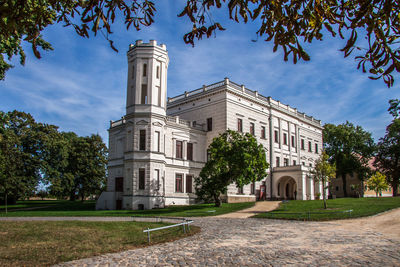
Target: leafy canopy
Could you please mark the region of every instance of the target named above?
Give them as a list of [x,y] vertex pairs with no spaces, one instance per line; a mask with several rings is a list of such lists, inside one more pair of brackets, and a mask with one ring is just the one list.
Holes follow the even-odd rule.
[[393,116],[394,119],[396,119],[400,118],[400,100],[398,99],[393,99],[389,100],[389,102],[390,107],[388,109],[389,113]]
[[32,195],[37,185],[42,177],[42,169],[44,164],[43,155],[44,148],[49,145],[49,141],[57,134],[57,126],[44,124],[36,122],[31,115],[23,112],[15,111],[7,113],[0,111],[0,195],[6,195],[14,201],[19,198]]
[[322,41],[324,34],[329,34],[333,37],[338,36],[343,39],[348,39],[346,44],[341,50],[346,58],[357,51],[355,58],[358,62],[357,68],[365,72],[369,69],[370,79],[378,79],[382,78],[389,88],[393,84],[394,80],[392,75],[393,71],[400,72],[400,51],[399,47],[400,27],[400,2],[388,0],[346,0],[342,1],[330,0],[277,0],[273,1],[255,0],[187,0],[187,5],[179,16],[187,16],[193,24],[192,30],[184,36],[185,42],[194,45],[194,39],[200,39],[204,36],[209,37],[218,30],[225,30],[221,24],[213,20],[211,14],[216,9],[228,9],[230,19],[239,22],[257,21],[260,25],[256,35],[266,37],[265,41],[273,41],[274,45],[273,52],[277,51],[278,47],[283,48],[284,58],[286,62],[291,53],[294,63],[301,59],[307,61],[311,59],[303,48],[302,43],[310,43],[315,40]]
[[35,57],[40,58],[39,48],[46,50],[53,50],[52,45],[43,39],[41,33],[45,28],[55,23],[60,23],[64,26],[72,26],[78,35],[84,37],[89,38],[90,32],[96,35],[100,32],[108,40],[111,47],[117,51],[113,45],[113,41],[108,38],[111,33],[112,35],[111,26],[118,17],[122,18],[128,29],[132,26],[137,30],[144,26],[152,25],[155,8],[153,2],[146,0],[123,1],[119,0],[99,0],[89,1],[67,0],[58,1],[52,0],[30,0],[26,1],[14,0],[2,1],[0,8],[0,79],[4,79],[6,71],[12,67],[10,63],[6,61],[5,56],[9,62],[14,55],[20,55],[20,64],[24,64],[26,56],[22,47],[23,43],[31,44]]
[[[273,1],[257,0],[188,0],[179,16],[188,18],[193,25],[192,30],[183,36],[185,43],[194,45],[195,41],[205,37],[209,38],[218,31],[225,30],[221,23],[212,19],[218,8],[228,11],[229,17],[237,23],[255,21],[260,25],[256,35],[274,43],[274,53],[279,47],[283,49],[285,62],[291,54],[294,64],[299,60],[309,61],[310,57],[302,46],[315,40],[322,41],[325,33],[347,40],[345,46],[341,49],[346,57],[353,55],[358,63],[357,68],[370,73],[370,79],[383,79],[389,88],[394,82],[393,72],[400,72],[400,50],[399,46],[400,28],[400,2],[389,0],[345,0],[341,1],[331,0],[277,0]],[[19,55],[23,65],[26,57],[21,43],[30,43],[36,57],[40,58],[39,48],[52,51],[51,45],[42,38],[41,33],[48,26],[55,23],[73,27],[78,35],[88,38],[91,32],[95,35],[100,32],[109,42],[111,47],[116,50],[109,36],[112,32],[111,26],[120,16],[129,30],[132,26],[136,31],[153,23],[156,10],[155,1],[143,0],[98,0],[88,1],[66,0],[61,1],[51,0],[44,1],[34,0],[25,1],[9,0],[3,2],[0,8],[0,79],[4,79],[5,73],[12,66],[8,61],[15,55]]]
[[345,178],[346,174],[358,173],[359,179],[363,180],[369,175],[370,171],[368,164],[369,160],[373,154],[375,149],[374,141],[370,133],[366,131],[360,126],[355,126],[349,122],[337,125],[331,124],[325,124],[323,132],[324,148],[326,153],[329,155],[331,163],[335,163],[336,167],[336,179],[341,175],[343,182],[343,188],[345,196],[347,196],[347,191],[346,186],[347,182]]
[[51,156],[51,159],[47,159],[46,179],[50,184],[50,190],[51,194],[60,198],[69,197],[70,200],[74,200],[79,196],[82,201],[88,196],[95,194],[99,194],[105,184],[106,180],[107,149],[100,136],[96,135],[81,137],[72,132],[62,132],[60,138],[49,155]]
[[256,138],[250,134],[243,134],[230,130],[213,139],[209,147],[209,159],[201,171],[199,177],[195,178],[196,193],[199,198],[206,201],[214,200],[216,206],[220,206],[220,195],[227,193],[227,186],[232,183],[236,183],[237,187],[241,187],[252,182],[258,181],[262,179],[266,176],[266,169],[270,166],[266,161],[266,150],[261,144],[257,144]]
[[336,172],[336,168],[335,164],[333,164],[329,163],[329,156],[324,151],[320,156],[315,162],[315,166],[311,171],[311,172],[314,176],[314,181],[328,182],[332,179],[335,178]]
[[335,164],[333,164],[329,163],[329,155],[324,152],[326,151],[323,151],[323,152],[320,156],[315,162],[315,166],[311,171],[312,176],[313,174],[314,180],[315,181],[323,182],[322,183],[323,187],[323,194],[324,206],[325,210],[327,208],[326,199],[326,190],[331,179],[335,178],[336,172],[336,168]]
[[39,183],[49,184],[53,194],[59,197],[69,197],[74,200],[77,194],[83,199],[90,194],[96,194],[104,187],[107,156],[107,149],[100,136],[96,135],[85,137],[79,137],[73,133],[60,133],[57,126],[36,122],[30,114],[18,111],[6,112],[0,111],[0,198],[6,197],[14,201],[22,197],[27,197],[33,195]]
[[385,175],[379,172],[377,172],[369,178],[366,182],[368,189],[371,190],[375,191],[377,198],[379,193],[383,191],[388,189],[388,184],[387,184]]
[[393,196],[398,196],[398,187],[400,183],[400,116],[399,118],[400,103],[398,99],[394,99],[389,101],[390,106],[388,110],[392,114],[393,118],[392,122],[388,125],[386,129],[386,133],[384,137],[379,139],[377,146],[377,151],[375,159],[374,165],[385,174],[388,181],[391,185],[393,189]]

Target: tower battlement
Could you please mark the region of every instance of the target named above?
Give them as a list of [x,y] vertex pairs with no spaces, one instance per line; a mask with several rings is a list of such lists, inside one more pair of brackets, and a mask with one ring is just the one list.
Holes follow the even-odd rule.
[[160,48],[166,51],[166,45],[164,44],[160,44],[158,45],[156,40],[150,40],[149,43],[144,43],[143,40],[139,40],[141,39],[137,40],[136,40],[135,44],[130,44],[129,46],[129,50],[131,50],[135,48],[136,47],[149,47],[151,46]]

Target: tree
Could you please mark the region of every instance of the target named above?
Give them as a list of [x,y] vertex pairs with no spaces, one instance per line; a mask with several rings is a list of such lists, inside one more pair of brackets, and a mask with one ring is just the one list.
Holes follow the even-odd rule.
[[[400,73],[400,51],[397,40],[400,36],[400,5],[399,1],[381,0],[366,1],[360,0],[339,1],[285,0],[272,1],[256,0],[246,1],[228,0],[188,0],[185,8],[179,16],[187,16],[193,24],[192,30],[184,36],[185,42],[194,45],[194,39],[200,39],[204,36],[209,37],[218,30],[225,30],[220,23],[214,21],[210,15],[213,9],[226,8],[221,3],[227,3],[230,19],[246,23],[250,20],[259,22],[260,27],[256,34],[261,37],[266,36],[265,41],[274,41],[274,53],[280,46],[284,53],[284,60],[288,61],[288,56],[292,53],[294,63],[302,59],[308,62],[310,58],[300,43],[310,43],[314,40],[322,41],[324,32],[330,33],[333,38],[338,35],[343,39],[348,39],[346,44],[341,50],[346,58],[355,51],[361,53],[354,58],[358,61],[357,69],[362,68],[363,73],[367,71],[366,64],[369,69],[371,79],[378,79],[382,78],[389,88],[393,84],[394,80],[391,74],[394,70]],[[362,41],[355,45],[360,33]]]
[[67,197],[71,200],[75,200],[76,193],[77,189],[75,185],[75,174],[77,170],[75,166],[74,148],[75,140],[79,138],[74,132],[61,132],[58,137],[53,139],[54,142],[52,146],[47,148],[45,171],[44,169],[45,180],[48,184],[50,193],[60,199]]
[[107,148],[98,134],[85,137],[79,137],[74,133],[59,133],[57,126],[36,122],[30,114],[18,111],[6,112],[0,112],[0,194],[6,202],[15,203],[19,198],[33,195],[39,183],[50,185],[51,193],[58,197],[69,196],[72,201],[79,195],[83,201],[87,195],[98,193],[104,187],[107,157]]
[[0,192],[3,193],[5,201],[9,200],[14,204],[18,198],[29,196],[33,194],[37,185],[41,179],[41,169],[43,165],[42,154],[43,148],[46,141],[45,137],[58,130],[55,126],[37,123],[31,115],[27,113],[16,111],[6,113],[0,112],[0,131],[1,136],[0,145]]
[[101,190],[106,182],[107,149],[100,136],[92,134],[94,135],[80,138],[75,148],[75,153],[78,159],[77,172],[79,175],[75,181],[78,185],[78,193],[82,202],[88,196],[92,194],[98,194]]
[[[389,87],[393,85],[394,79],[392,73],[395,71],[400,72],[400,51],[398,46],[400,34],[400,5],[399,1],[381,0],[366,1],[362,0],[332,1],[290,0],[264,1],[260,0],[188,0],[179,16],[188,18],[193,25],[192,30],[183,36],[185,43],[194,45],[195,39],[207,38],[219,31],[225,30],[221,24],[213,19],[217,9],[223,9],[228,11],[230,19],[238,22],[254,21],[260,25],[256,35],[274,42],[274,53],[280,46],[283,50],[285,62],[292,53],[294,63],[301,59],[307,61],[311,59],[303,47],[304,43],[310,43],[315,40],[322,41],[325,33],[348,40],[346,44],[341,50],[346,58],[355,52],[359,53],[354,57],[358,62],[357,68],[365,72],[369,71],[371,79],[382,79]],[[51,45],[42,38],[41,33],[46,27],[54,23],[61,23],[65,26],[72,26],[79,36],[88,38],[91,31],[95,36],[100,31],[114,50],[113,41],[108,38],[112,33],[111,26],[118,16],[122,16],[127,28],[134,27],[137,31],[143,26],[150,26],[153,22],[156,9],[154,2],[147,0],[133,0],[129,1],[109,0],[79,1],[68,0],[62,1],[25,1],[9,0],[0,8],[0,37],[1,43],[0,78],[4,79],[5,72],[12,66],[3,57],[11,58],[19,53],[22,65],[25,59],[22,43],[26,42],[31,45],[36,57],[41,58],[38,49],[51,50]]]
[[47,198],[49,194],[47,193],[49,192],[43,189],[42,189],[38,191],[36,195],[39,196],[43,201],[46,196]]
[[43,171],[43,183],[47,185],[50,194],[60,199],[69,196],[70,189],[73,183],[73,171],[70,167],[70,163],[72,159],[70,158],[70,154],[72,151],[72,142],[73,138],[77,138],[77,134],[70,132],[57,132],[57,135],[52,137],[43,153],[44,162]]
[[378,193],[381,193],[382,190],[387,190],[388,188],[388,184],[387,184],[385,175],[380,173],[381,172],[377,172],[369,178],[366,182],[368,189],[371,190],[375,191],[376,195],[376,197],[378,197]]
[[374,164],[380,171],[384,173],[393,190],[393,196],[397,196],[399,194],[398,190],[400,182],[400,122],[399,113],[400,109],[399,100],[390,100],[389,102],[390,106],[388,110],[392,115],[393,117],[392,123],[388,125],[386,129],[386,133],[384,137],[380,139],[377,145],[377,151]]
[[195,180],[196,193],[199,198],[206,201],[213,200],[216,207],[221,206],[220,195],[226,193],[228,184],[235,183],[239,188],[251,182],[262,180],[266,175],[266,170],[269,165],[266,161],[266,150],[261,144],[257,144],[255,137],[250,134],[243,134],[229,130],[213,139],[209,147],[209,159],[201,171],[199,176]]
[[363,196],[364,190],[363,185],[359,183],[355,183],[357,184],[351,184],[350,186],[351,190],[355,192],[356,193],[358,198],[361,198],[359,197]]
[[369,175],[370,171],[368,164],[369,160],[373,154],[375,148],[371,133],[367,132],[360,126],[355,126],[351,123],[347,122],[344,124],[337,125],[329,124],[325,124],[323,132],[324,147],[325,151],[330,157],[330,162],[336,164],[336,178],[342,177],[344,196],[347,197],[347,185],[346,174],[357,173],[359,179],[364,180]]
[[329,163],[329,156],[323,150],[323,152],[320,156],[315,162],[315,166],[311,171],[311,172],[314,176],[314,181],[318,181],[322,183],[323,189],[323,193],[324,209],[327,209],[326,196],[326,189],[328,189],[330,180],[334,178],[335,178],[336,170],[336,166],[333,164]]
[[54,161],[48,161],[46,172],[46,177],[50,184],[50,193],[60,198],[68,197],[72,202],[79,196],[82,201],[91,194],[98,194],[102,189],[106,179],[107,148],[99,135],[93,135],[85,137],[80,137],[71,132],[65,133],[60,134],[62,137],[54,147],[54,150],[49,154]]
[[0,9],[0,49],[1,53],[0,62],[0,79],[4,79],[6,71],[13,66],[5,60],[5,56],[9,62],[14,55],[19,55],[22,66],[25,61],[25,53],[22,47],[24,43],[31,45],[35,56],[41,58],[39,48],[45,51],[53,50],[51,44],[44,40],[41,33],[45,28],[55,23],[60,23],[64,26],[72,26],[78,35],[88,38],[91,31],[95,36],[100,31],[109,42],[112,48],[117,51],[113,45],[113,41],[107,37],[112,33],[110,25],[114,22],[117,17],[122,15],[125,23],[128,29],[132,26],[137,30],[142,26],[149,26],[153,21],[153,17],[155,9],[153,2],[146,0],[133,0],[129,1],[111,0],[79,1],[74,0],[50,1],[35,0],[29,1],[10,0],[2,2]]
[[394,119],[396,119],[400,118],[400,100],[398,99],[393,99],[388,101],[390,106],[388,109],[389,113],[393,116]]

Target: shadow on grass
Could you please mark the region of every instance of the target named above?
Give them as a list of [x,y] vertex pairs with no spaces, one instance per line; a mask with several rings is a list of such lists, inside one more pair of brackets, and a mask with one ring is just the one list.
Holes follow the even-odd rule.
[[95,210],[95,201],[86,201],[50,200],[45,201],[19,201],[17,205],[9,206],[9,211],[6,215],[3,208],[1,206],[0,216],[21,216],[25,217],[38,216],[132,216],[167,217],[212,216],[232,212],[250,207],[254,205],[254,203],[234,203],[230,204],[224,203],[221,207],[217,207],[213,204],[201,204],[182,206],[170,206],[162,209],[142,210]]

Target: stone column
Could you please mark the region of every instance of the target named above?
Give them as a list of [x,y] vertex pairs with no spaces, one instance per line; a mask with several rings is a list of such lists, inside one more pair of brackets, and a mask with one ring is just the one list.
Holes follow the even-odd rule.
[[300,145],[301,147],[300,139],[301,141],[300,134],[300,127],[296,125],[296,135],[295,139],[296,137],[295,143],[296,141],[296,148],[298,164],[301,165],[302,165],[301,160],[301,155],[300,150],[301,152]]
[[172,158],[175,159],[176,157],[176,138],[172,138],[172,150],[171,148],[172,154]]
[[314,200],[315,199],[314,194],[314,180],[312,176],[309,176],[309,188],[310,196],[310,200]]
[[183,160],[186,160],[187,158],[187,141],[183,141],[182,144],[182,156]]
[[302,172],[300,179],[301,179],[301,184],[299,184],[299,189],[297,193],[297,199],[302,200],[306,200],[307,188],[307,176],[306,174]]
[[269,175],[270,183],[269,185],[266,184],[267,188],[268,186],[270,187],[269,190],[270,198],[272,198],[274,194],[273,184],[273,167],[275,166],[274,155],[274,142],[273,137],[274,135],[273,130],[274,132],[273,120],[273,116],[271,115],[271,111],[270,109],[269,124],[269,128],[268,126],[269,132],[269,144],[270,160],[269,158],[270,166],[270,171]]
[[292,125],[289,121],[287,122],[288,126],[288,137],[287,135],[288,142],[289,158],[289,164],[287,165],[292,166],[293,164],[292,155],[292,151],[291,150],[292,148],[291,139],[292,134],[291,129],[291,125]]
[[[282,127],[282,123],[281,118],[278,118],[279,129],[278,132],[279,130],[278,135],[279,149],[282,149],[282,140],[283,136]],[[281,159],[282,157],[282,152],[281,150],[280,157]]]
[[156,91],[156,86],[155,81],[156,81],[154,67],[155,67],[154,60],[149,60],[147,69],[148,85],[148,104],[157,105],[157,98],[155,97],[158,93],[157,89]]

